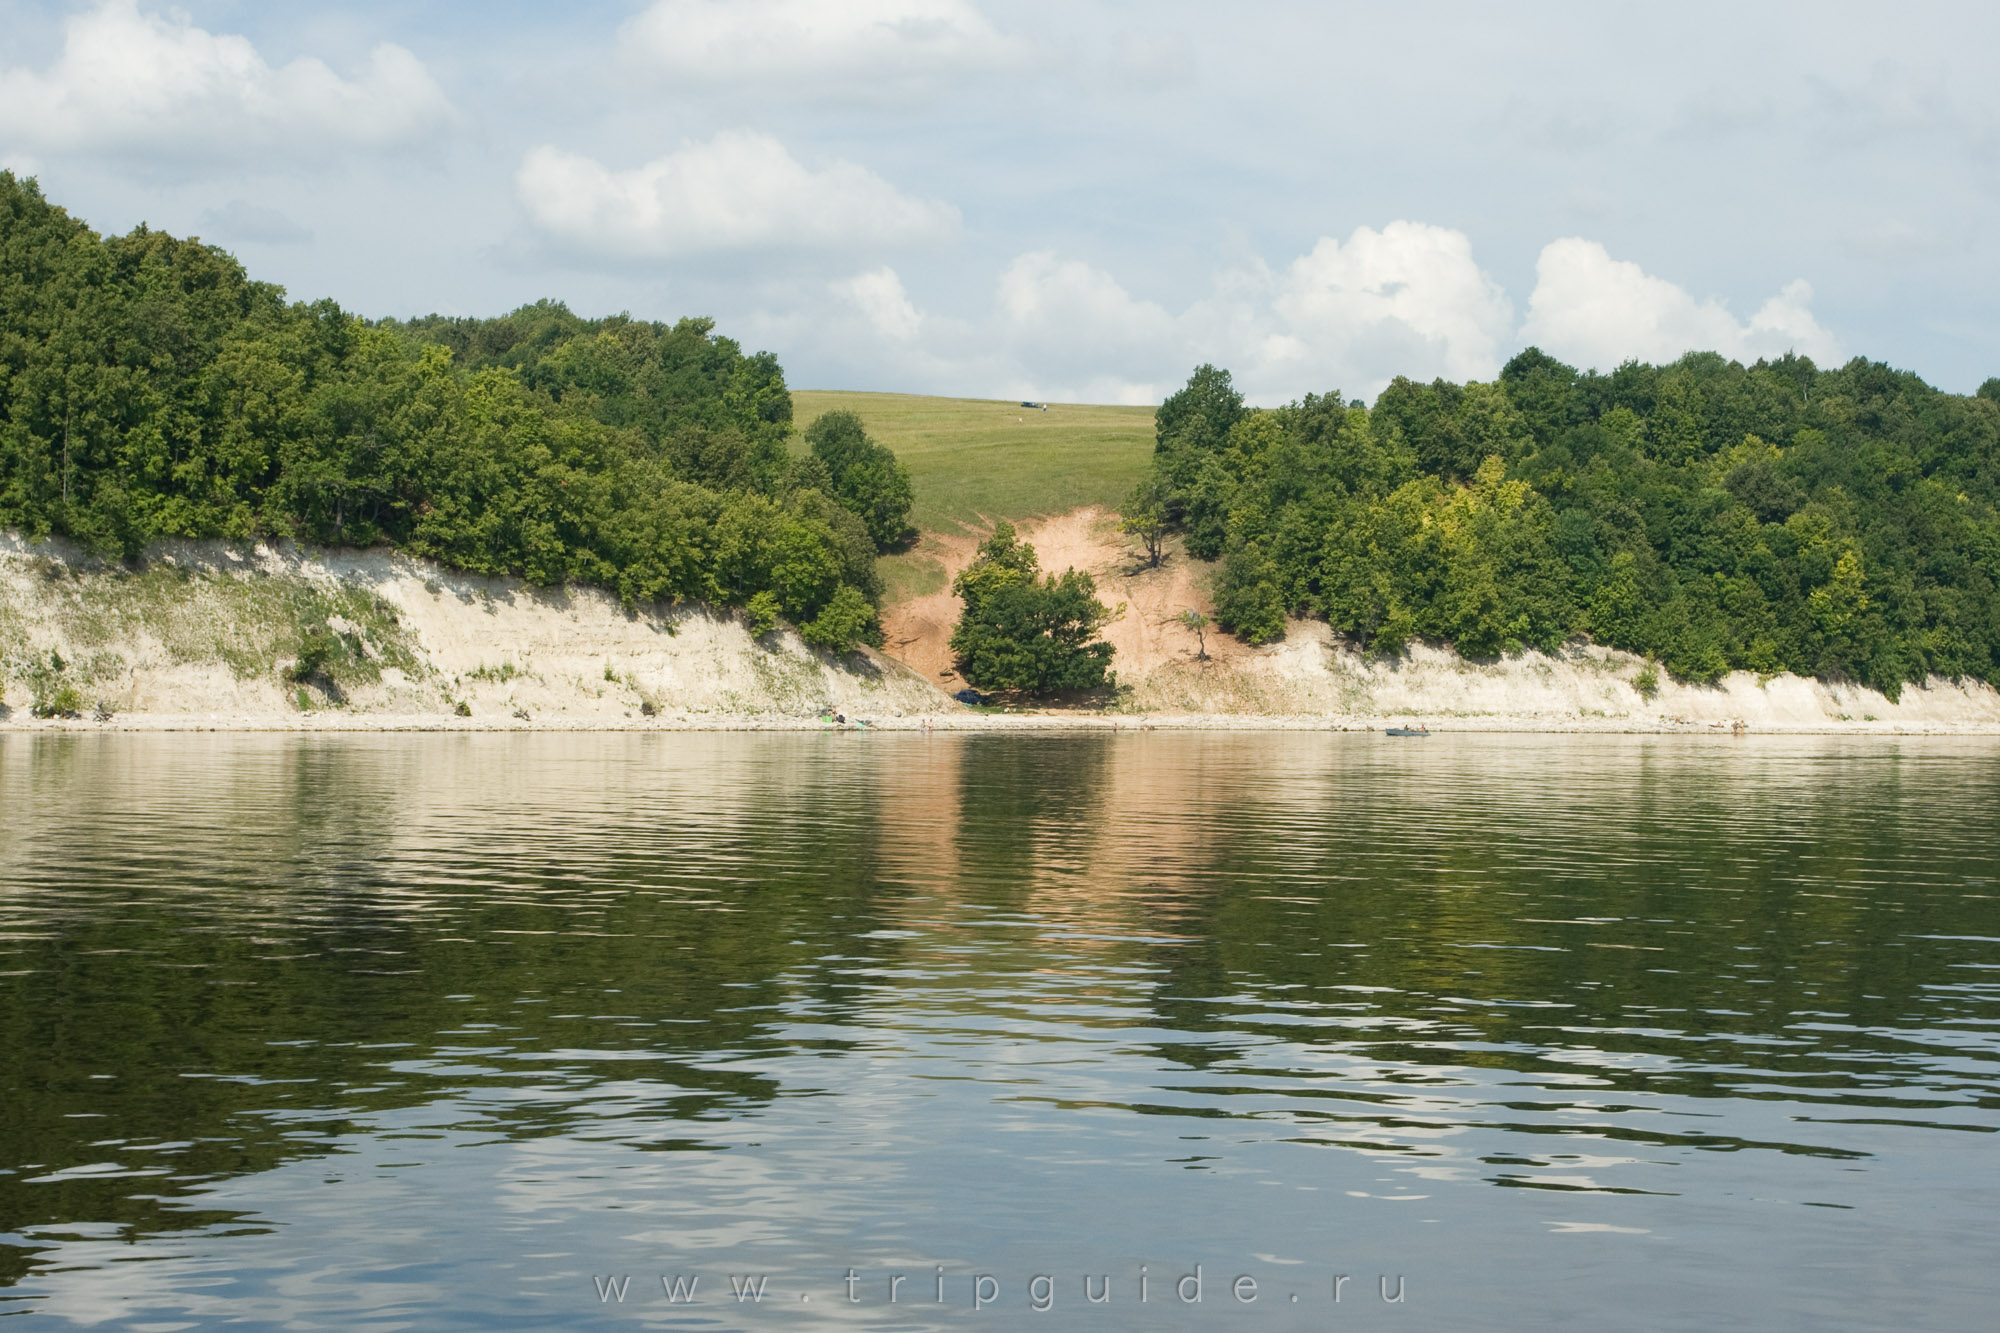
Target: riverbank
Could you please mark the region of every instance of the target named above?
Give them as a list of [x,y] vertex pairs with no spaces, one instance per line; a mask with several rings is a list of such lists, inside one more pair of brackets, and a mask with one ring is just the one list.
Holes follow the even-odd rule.
[[1200,594],[1184,562],[1149,571],[1116,566],[1103,515],[1085,511],[1041,524],[1039,534],[1064,565],[1099,563],[1129,615],[1114,631],[1122,690],[1098,708],[997,711],[965,708],[938,686],[957,682],[933,661],[935,633],[919,632],[913,604],[890,607],[890,654],[815,652],[786,629],[755,636],[740,614],[699,607],[624,607],[600,589],[539,589],[511,579],[470,576],[388,551],[317,551],[257,544],[163,544],[136,568],[97,560],[59,542],[33,544],[0,533],[0,729],[17,732],[170,731],[727,731],[1376,730],[1423,721],[1433,732],[1690,733],[2000,735],[2000,693],[1980,682],[1934,679],[1895,700],[1850,684],[1736,673],[1709,687],[1650,678],[1641,659],[1578,641],[1554,656],[1531,652],[1480,663],[1422,644],[1392,658],[1360,654],[1318,623],[1295,622],[1282,642],[1254,649],[1211,631],[1205,647],[1174,620],[1174,608]]
[[[187,732],[398,733],[764,732],[1035,733],[1078,732],[1136,733],[1157,731],[1374,733],[1408,725],[1408,719],[1226,714],[1124,714],[1069,712],[982,714],[967,711],[916,717],[835,720],[751,714],[695,714],[626,721],[473,719],[428,715],[332,713],[299,716],[143,714],[47,719],[19,716],[0,718],[0,734],[78,734]],[[1877,722],[1805,725],[1734,726],[1667,720],[1656,723],[1486,716],[1442,721],[1430,727],[1430,736],[1505,734],[1683,735],[1741,739],[1750,735],[1953,736],[2000,736],[2000,724]]]
[[387,550],[334,551],[216,542],[162,544],[135,568],[97,560],[59,542],[29,544],[0,533],[0,727],[75,725],[80,720],[34,716],[68,711],[127,728],[376,729],[457,722],[487,728],[527,723],[589,729],[635,724],[659,715],[813,717],[826,712],[899,714],[937,708],[943,696],[908,667],[870,651],[834,656],[811,648],[787,628],[756,636],[742,615],[698,606],[624,605],[600,588],[538,588],[514,579],[469,575]]

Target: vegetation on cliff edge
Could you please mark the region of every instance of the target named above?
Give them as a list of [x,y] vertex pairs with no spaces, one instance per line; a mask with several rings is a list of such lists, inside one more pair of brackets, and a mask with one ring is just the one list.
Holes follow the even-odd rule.
[[1218,560],[1217,622],[1255,644],[1282,636],[1288,615],[1320,616],[1367,647],[1393,650],[1414,637],[1449,643],[1474,659],[1529,646],[1552,649],[1574,634],[1656,658],[1678,678],[1708,682],[1733,669],[1855,679],[1890,694],[1933,673],[2000,682],[2000,379],[1970,397],[1936,391],[1916,376],[1860,359],[1828,371],[1797,355],[1746,366],[1712,353],[1692,353],[1667,366],[1626,363],[1609,374],[1581,372],[1531,348],[1511,360],[1494,383],[1392,382],[1370,410],[1333,392],[1267,411],[1246,408],[1227,371],[1204,365],[1159,409],[1151,493],[1195,557]]
[[629,601],[689,599],[742,607],[756,597],[825,648],[876,640],[876,542],[907,529],[908,477],[866,439],[841,441],[846,471],[787,451],[793,409],[780,366],[769,353],[747,355],[703,318],[666,325],[619,317],[586,321],[547,301],[496,319],[361,320],[329,301],[290,303],[220,249],[141,227],[124,237],[100,237],[12,173],[0,171],[0,524],[36,537],[61,533],[98,552],[134,557],[156,538],[288,538],[348,547],[387,543],[468,571],[607,586]]

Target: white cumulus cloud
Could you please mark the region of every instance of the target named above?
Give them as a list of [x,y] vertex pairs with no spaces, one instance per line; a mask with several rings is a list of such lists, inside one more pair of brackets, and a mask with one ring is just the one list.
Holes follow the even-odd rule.
[[1277,283],[1248,370],[1274,383],[1320,372],[1319,390],[1345,385],[1372,392],[1399,373],[1416,378],[1487,379],[1497,372],[1513,327],[1513,309],[1502,288],[1475,263],[1469,238],[1460,231],[1413,221],[1392,221],[1379,231],[1359,226],[1344,244],[1327,236],[1287,267]]
[[1015,334],[1033,339],[1039,346],[1060,352],[1089,351],[1114,357],[1134,351],[1151,351],[1176,334],[1175,319],[1159,304],[1134,298],[1113,276],[1079,260],[1064,260],[1051,250],[1020,255],[1001,273],[997,286],[997,308],[1006,324]]
[[924,82],[950,71],[996,65],[1012,57],[1016,46],[965,0],[660,0],[628,23],[621,33],[630,51],[659,68],[692,82],[784,81],[794,86],[865,82],[870,84]]
[[1270,407],[1318,391],[1372,398],[1398,374],[1417,379],[1492,380],[1510,354],[1530,343],[1581,365],[1607,369],[1629,357],[1668,362],[1691,350],[1712,350],[1745,361],[1794,349],[1824,362],[1840,359],[1836,341],[1810,312],[1810,287],[1794,281],[1743,321],[1715,301],[1698,302],[1679,287],[1614,260],[1595,242],[1567,239],[1545,247],[1525,323],[1500,285],[1479,265],[1465,233],[1428,223],[1400,221],[1354,230],[1344,241],[1326,236],[1282,267],[1254,264],[1216,272],[1205,295],[1171,305],[1138,293],[1107,269],[1046,249],[1020,254],[997,274],[990,307],[966,312],[928,309],[891,267],[877,268],[828,284],[789,317],[764,313],[762,325],[822,382],[967,396],[1091,402],[1156,403],[1202,361],[1228,367],[1251,403]]
[[836,283],[831,289],[848,321],[821,325],[844,363],[862,352],[879,359],[875,374],[896,365],[918,390],[987,396],[1011,395],[1060,401],[1157,402],[1203,360],[1230,367],[1251,401],[1272,405],[1318,390],[1374,395],[1395,375],[1487,379],[1497,373],[1513,335],[1513,311],[1502,289],[1476,264],[1465,234],[1425,224],[1394,221],[1381,229],[1359,228],[1344,242],[1327,237],[1279,271],[1262,266],[1219,273],[1210,293],[1177,310],[1132,292],[1116,275],[1085,261],[1044,249],[1019,255],[998,274],[991,310],[965,321],[923,311],[894,273],[885,268]]
[[911,301],[900,277],[892,268],[885,266],[830,284],[834,295],[843,299],[860,313],[875,336],[894,342],[904,343],[914,339],[923,328],[924,318]]
[[670,259],[728,250],[781,249],[865,249],[932,241],[951,235],[959,226],[958,210],[945,203],[904,194],[882,178],[853,163],[834,160],[815,170],[800,162],[776,139],[754,131],[727,131],[630,170],[611,170],[591,158],[546,146],[528,152],[516,176],[517,193],[534,225],[551,239],[583,253],[622,259]]
[[421,62],[409,50],[387,43],[375,47],[365,71],[345,79],[319,60],[305,57],[275,68],[242,36],[213,34],[197,27],[183,13],[144,13],[134,0],[107,0],[67,20],[63,51],[46,70],[0,69],[0,146],[11,150],[136,152],[179,160],[231,159],[261,153],[314,154],[332,147],[393,147],[419,141],[454,119],[453,108]]
[[895,269],[884,265],[826,283],[823,287],[787,287],[776,303],[753,314],[748,322],[760,345],[811,349],[803,376],[792,381],[802,386],[863,387],[899,392],[967,394],[994,398],[1014,394],[1011,368],[986,324],[919,307]]
[[1608,369],[1628,359],[1667,363],[1690,351],[1716,351],[1742,362],[1797,351],[1825,363],[1840,358],[1838,342],[1809,309],[1813,289],[1803,280],[1792,281],[1745,320],[1740,320],[1717,300],[1698,301],[1681,286],[1644,272],[1636,262],[1614,260],[1600,243],[1567,237],[1544,246],[1537,263],[1537,280],[1520,340],[1580,366]]
[[1056,400],[1138,403],[1158,401],[1162,384],[1190,352],[1183,321],[1156,303],[1134,297],[1110,274],[1079,260],[1063,258],[1048,250],[1018,256],[1000,275],[996,288],[995,341],[1006,348],[1017,368],[1006,379],[1009,393]]

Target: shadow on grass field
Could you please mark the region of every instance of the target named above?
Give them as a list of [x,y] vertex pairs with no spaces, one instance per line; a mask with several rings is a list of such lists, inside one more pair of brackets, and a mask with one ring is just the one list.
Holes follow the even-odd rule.
[[871,436],[894,451],[911,470],[915,498],[912,519],[922,532],[982,530],[1001,517],[1013,521],[1062,513],[1091,504],[1114,510],[1146,471],[1154,444],[1153,407],[1050,404],[1045,412],[1009,402],[942,398],[902,394],[793,390],[795,423],[802,429],[823,412],[849,410],[860,416]]

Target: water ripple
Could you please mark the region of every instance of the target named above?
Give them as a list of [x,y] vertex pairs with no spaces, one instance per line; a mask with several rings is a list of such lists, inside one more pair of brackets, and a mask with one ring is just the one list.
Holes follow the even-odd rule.
[[[673,1322],[661,1272],[768,1275],[800,1327],[887,1319],[882,1291],[848,1309],[840,1273],[999,1274],[1017,1311],[1030,1274],[1184,1270],[1256,1274],[1300,1327],[1323,1327],[1338,1273],[1402,1273],[1437,1326],[1510,1328],[1566,1320],[1630,1327],[1966,1327],[1999,1294],[1983,1253],[1985,1136],[2000,1126],[2000,751],[1989,742],[1437,736],[1417,747],[1354,735],[0,738],[0,1069],[0,1311],[67,1323],[338,1322],[480,1328]],[[601,1301],[592,1274],[641,1273],[645,1302]],[[1046,1322],[1107,1327],[1072,1295]],[[952,1324],[965,1302],[906,1326]]]

